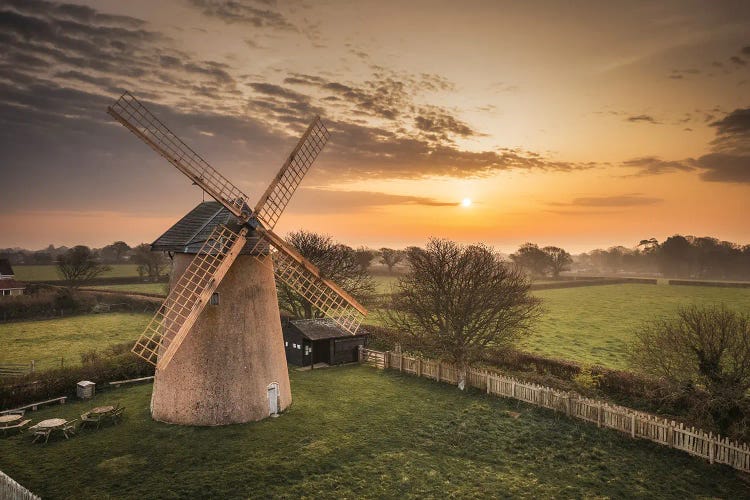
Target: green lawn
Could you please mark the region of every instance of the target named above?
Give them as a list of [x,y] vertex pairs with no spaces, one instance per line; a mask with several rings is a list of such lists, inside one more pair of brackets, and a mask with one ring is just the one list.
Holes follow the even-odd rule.
[[381,294],[389,294],[398,280],[398,276],[392,276],[376,275],[372,277],[375,284],[375,289],[376,293]]
[[36,420],[53,417],[75,418],[87,408],[119,402],[126,407],[124,422],[116,426],[107,425],[99,430],[84,430],[69,441],[57,438],[46,445],[31,444],[31,436],[0,437],[0,469],[44,498],[393,498],[397,497],[466,498],[509,497],[542,498],[558,497],[579,498],[694,498],[699,497],[746,498],[750,491],[733,471],[645,441],[633,440],[618,433],[553,415],[549,412],[475,392],[463,393],[448,385],[359,366],[291,373],[294,403],[282,417],[256,423],[213,428],[184,427],[157,423],[149,418],[150,384],[98,394],[93,401],[57,406],[26,414]]
[[108,313],[77,316],[49,320],[0,323],[0,363],[27,363],[33,360],[41,361],[40,369],[56,364],[58,367],[60,358],[64,358],[65,364],[75,365],[80,364],[80,354],[93,349],[100,350],[109,345],[129,341],[135,341],[142,332],[151,316],[146,314],[128,313]]
[[555,357],[591,363],[596,363],[615,368],[627,368],[624,358],[626,345],[632,337],[632,332],[645,320],[673,315],[680,305],[699,304],[724,304],[728,307],[745,313],[750,312],[750,289],[740,289],[709,287],[625,284],[615,285],[593,286],[535,291],[534,295],[541,298],[546,311],[535,329],[535,333],[524,344],[523,348],[529,351]]
[[136,292],[166,295],[166,283],[138,283],[134,284],[126,284],[104,285],[90,286],[86,288],[98,289],[122,292]]
[[[17,280],[30,282],[35,281],[46,281],[59,280],[64,279],[58,274],[56,265],[15,265],[13,268]],[[109,266],[112,268],[99,276],[101,277],[129,277],[138,276],[137,265],[133,264],[117,264]]]

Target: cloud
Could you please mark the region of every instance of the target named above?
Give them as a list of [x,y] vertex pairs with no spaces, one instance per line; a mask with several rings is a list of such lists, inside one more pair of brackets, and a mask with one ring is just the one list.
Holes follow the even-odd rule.
[[366,191],[345,191],[316,188],[302,188],[295,194],[295,198],[290,210],[305,213],[328,213],[359,212],[383,207],[404,205],[434,207],[454,207],[460,204],[456,202],[445,202],[426,197],[391,194],[387,193]]
[[642,114],[640,115],[635,115],[627,117],[626,121],[633,123],[643,122],[647,123],[656,124],[661,124],[655,118],[650,115]]
[[478,134],[472,128],[462,121],[438,108],[432,107],[423,107],[419,109],[415,118],[415,125],[417,129],[435,135],[440,138],[445,139],[452,135],[464,137],[474,136]]
[[743,55],[750,56],[750,45],[746,46],[744,46],[741,50],[741,52]]
[[610,196],[578,197],[567,203],[557,202],[551,202],[547,205],[554,206],[585,207],[629,207],[651,205],[660,203],[664,201],[663,199],[644,196],[640,193],[631,193],[622,195]]
[[738,66],[743,66],[747,65],[747,62],[738,56],[733,56],[728,60],[734,64]]
[[235,0],[188,0],[189,4],[198,9],[205,15],[219,19],[229,24],[235,23],[246,24],[259,28],[272,28],[284,30],[296,30],[295,26],[288,21],[281,13],[274,9],[277,4],[273,1],[256,0],[258,1],[246,0],[242,2]]
[[701,179],[712,182],[750,183],[750,155],[737,155],[717,153],[712,153],[699,157],[696,161],[697,165],[704,170],[700,175]]
[[667,161],[654,156],[645,156],[624,161],[622,165],[629,168],[635,168],[639,169],[633,176],[657,175],[681,171],[692,171],[695,167],[688,161]]
[[719,120],[711,122],[709,125],[716,129],[716,137],[711,143],[715,152],[738,155],[750,155],[750,108],[736,109]]

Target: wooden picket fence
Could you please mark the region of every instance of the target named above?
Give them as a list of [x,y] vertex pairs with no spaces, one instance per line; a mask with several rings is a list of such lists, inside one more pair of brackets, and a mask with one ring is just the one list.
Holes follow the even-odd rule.
[[[521,400],[527,403],[546,408],[607,428],[613,429],[629,435],[633,438],[642,438],[701,457],[713,463],[725,464],[744,472],[750,472],[750,447],[677,422],[646,413],[584,397],[574,392],[561,391],[483,370],[469,369],[466,378],[467,386],[477,388],[489,394]],[[412,357],[398,352],[382,352],[362,348],[360,352],[360,362],[381,369],[393,369],[442,382],[457,384],[459,379],[459,370],[449,363]]]
[[0,499],[6,500],[40,500],[40,497],[34,494],[1,471],[0,472]]

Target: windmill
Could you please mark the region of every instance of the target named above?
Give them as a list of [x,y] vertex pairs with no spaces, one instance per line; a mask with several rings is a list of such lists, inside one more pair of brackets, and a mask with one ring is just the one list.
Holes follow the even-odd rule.
[[157,367],[150,410],[154,419],[173,423],[197,425],[219,425],[259,420],[284,409],[292,402],[275,285],[275,278],[290,286],[345,331],[355,335],[366,309],[335,283],[324,278],[318,269],[272,231],[309,168],[325,145],[329,135],[319,116],[314,119],[254,208],[250,208],[247,196],[174,134],[129,92],[125,93],[108,108],[108,113],[215,199],[218,203],[204,202],[174,226],[171,234],[189,235],[189,242],[180,241],[180,248],[174,255],[170,292],[132,349],[134,353]]

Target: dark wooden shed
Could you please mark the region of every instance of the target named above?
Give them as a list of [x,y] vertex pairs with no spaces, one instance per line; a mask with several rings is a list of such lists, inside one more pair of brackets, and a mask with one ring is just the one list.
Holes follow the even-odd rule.
[[358,361],[358,347],[365,345],[367,334],[362,330],[356,335],[352,335],[338,327],[334,322],[328,319],[311,319],[309,320],[289,320],[284,323],[283,330],[287,362],[299,366],[307,366],[317,363],[325,363],[330,365]]

